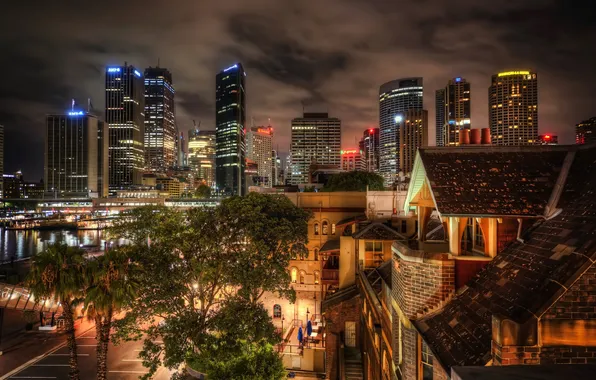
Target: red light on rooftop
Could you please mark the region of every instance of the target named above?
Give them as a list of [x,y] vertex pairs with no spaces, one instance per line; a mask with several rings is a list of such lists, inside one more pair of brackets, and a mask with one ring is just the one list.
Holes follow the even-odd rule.
[[370,133],[374,133],[374,129],[370,128],[372,129],[369,129],[369,131]]
[[547,139],[551,139],[551,136],[549,135],[545,135],[544,138]]

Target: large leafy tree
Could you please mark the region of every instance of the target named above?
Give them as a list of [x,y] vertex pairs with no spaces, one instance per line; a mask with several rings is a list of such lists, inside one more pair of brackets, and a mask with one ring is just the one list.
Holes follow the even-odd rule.
[[82,301],[85,278],[84,270],[85,264],[84,251],[75,247],[69,247],[64,244],[49,245],[46,250],[38,254],[33,258],[29,275],[26,282],[31,292],[38,302],[47,299],[53,298],[56,302],[60,302],[65,320],[67,339],[67,344],[69,351],[69,379],[74,380],[79,380],[79,373],[77,357],[77,349],[74,326],[75,308]]
[[87,285],[85,301],[88,317],[94,319],[96,328],[97,344],[96,356],[97,360],[97,379],[107,379],[107,357],[113,318],[118,313],[135,299],[140,271],[138,263],[131,261],[125,247],[109,250],[99,257],[91,260],[87,263],[86,279]]
[[384,190],[384,182],[382,177],[375,173],[360,171],[353,171],[351,172],[340,173],[332,175],[327,184],[324,186],[323,191],[356,191],[363,192],[367,190],[367,186],[370,191],[377,191]]
[[[259,300],[266,291],[275,292],[292,300],[295,296],[289,285],[290,279],[287,269],[293,251],[304,249],[307,236],[307,222],[310,214],[296,207],[285,197],[255,194],[240,198],[230,198],[214,209],[198,208],[183,212],[162,208],[142,208],[133,211],[116,223],[112,233],[131,240],[132,259],[145,269],[138,279],[140,285],[138,293],[125,318],[116,322],[116,339],[137,339],[144,336],[143,350],[140,354],[150,371],[147,378],[162,364],[172,369],[190,358],[216,357],[228,361],[241,354],[243,345],[263,341],[271,345],[278,341],[271,320]],[[154,343],[159,337],[163,344]]]

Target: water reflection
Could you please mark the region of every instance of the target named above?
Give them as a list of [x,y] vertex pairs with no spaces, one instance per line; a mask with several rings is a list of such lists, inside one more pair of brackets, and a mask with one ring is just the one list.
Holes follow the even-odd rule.
[[13,259],[16,260],[32,256],[39,252],[43,251],[49,244],[57,242],[64,242],[69,245],[74,246],[82,245],[87,246],[96,246],[103,247],[105,232],[100,230],[56,230],[48,231],[26,230],[8,230],[0,228],[0,262],[8,261]]

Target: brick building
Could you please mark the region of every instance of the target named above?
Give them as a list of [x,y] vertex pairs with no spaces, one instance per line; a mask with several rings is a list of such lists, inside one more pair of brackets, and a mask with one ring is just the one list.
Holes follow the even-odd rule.
[[419,149],[403,211],[416,214],[418,232],[405,241],[395,241],[392,247],[393,255],[391,292],[393,356],[396,377],[406,379],[448,379],[454,366],[471,366],[533,364],[589,364],[595,362],[596,342],[596,237],[596,146],[473,147]]

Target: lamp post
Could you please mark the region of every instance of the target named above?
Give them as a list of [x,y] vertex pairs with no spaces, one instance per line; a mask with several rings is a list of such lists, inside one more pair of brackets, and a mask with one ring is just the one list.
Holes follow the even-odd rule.
[[308,308],[307,306],[306,317],[307,315],[305,327],[306,329],[305,334],[305,338],[307,342],[307,346],[309,341],[308,328],[309,315],[310,313]]

